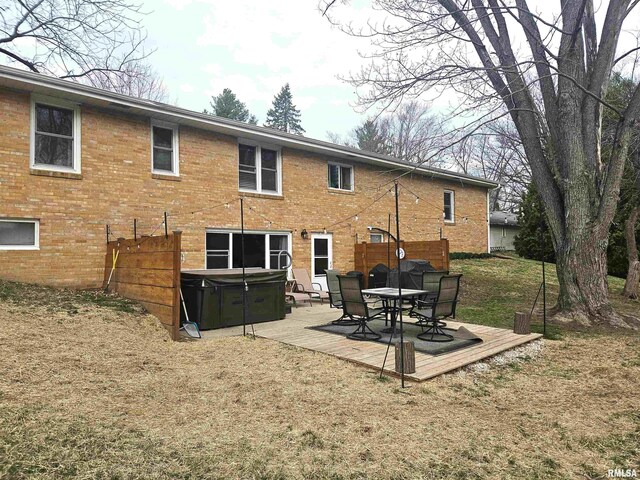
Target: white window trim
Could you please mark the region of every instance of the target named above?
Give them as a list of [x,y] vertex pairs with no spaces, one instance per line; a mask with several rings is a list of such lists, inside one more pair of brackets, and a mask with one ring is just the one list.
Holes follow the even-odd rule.
[[32,223],[35,225],[34,240],[34,245],[0,245],[0,250],[40,250],[39,235],[39,220],[35,219],[28,219],[6,218],[0,218],[0,222],[23,223]]
[[[278,196],[282,196],[282,158],[281,147],[252,140],[239,138],[237,144],[236,153],[237,151],[237,158],[236,165],[238,169],[238,192],[255,193],[265,195]],[[256,147],[256,190],[241,188],[239,184],[240,180],[239,169],[239,148],[240,144]],[[277,192],[262,189],[262,165],[261,150],[262,148],[277,151],[276,162],[277,173],[276,178],[276,182]]]
[[[233,254],[233,234],[240,234],[243,232],[239,229],[231,229],[209,228],[205,228],[204,247],[204,268],[207,269],[207,257],[206,238],[206,234],[210,233],[227,234],[229,235],[229,243],[227,269],[232,268]],[[292,253],[292,235],[291,231],[267,230],[248,230],[244,229],[244,234],[273,235],[287,235],[287,250],[290,256]],[[265,248],[265,265],[269,265],[270,259],[270,250],[269,248]],[[269,238],[265,238],[266,246],[268,247],[269,242]],[[291,266],[286,271],[291,272]]]
[[[81,174],[81,112],[79,104],[56,98],[33,94],[31,95],[30,116],[30,168],[39,170],[74,173]],[[67,109],[73,111],[73,122],[72,126],[73,134],[73,147],[72,151],[73,159],[73,166],[69,167],[41,164],[36,164],[35,160],[36,108],[36,104]]]
[[[381,233],[370,233],[370,243],[385,243],[384,240],[384,235]],[[373,242],[373,237],[379,237],[381,241],[377,242]]]
[[443,218],[445,223],[455,223],[455,193],[453,190],[449,190],[445,189],[443,193],[450,193],[451,195],[451,219],[446,219],[444,215],[444,197],[443,200]]
[[[337,188],[329,186],[329,172],[327,169],[327,185],[329,190],[336,191],[349,192],[353,192],[355,188],[355,173],[354,175],[355,169],[352,165],[330,161],[328,163],[328,169],[330,165],[348,168],[351,170],[351,188],[349,189]],[[339,185],[341,182],[342,171],[339,168]]]
[[[179,132],[179,125],[174,123],[166,122],[154,119],[151,119],[150,126],[151,159],[151,170],[153,174],[174,177],[179,177]],[[172,171],[162,170],[156,170],[154,167],[154,152],[153,129],[154,127],[158,127],[166,129],[172,130]]]

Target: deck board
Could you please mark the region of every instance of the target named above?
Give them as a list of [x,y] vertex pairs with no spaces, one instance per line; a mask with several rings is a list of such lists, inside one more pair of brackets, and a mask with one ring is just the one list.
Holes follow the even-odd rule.
[[[327,323],[338,318],[337,310],[324,305],[317,304],[312,307],[306,306],[294,308],[292,313],[284,320],[254,325],[256,336],[298,347],[331,355],[370,368],[381,369],[387,347],[384,343],[351,340],[336,334],[306,328]],[[408,374],[404,377],[414,381],[423,381],[453,371],[542,337],[540,334],[518,335],[509,330],[480,325],[449,321],[448,325],[454,329],[463,326],[483,339],[482,343],[448,353],[435,356],[416,351],[416,373]],[[203,338],[213,338],[241,333],[237,326],[233,328],[203,332]],[[391,348],[385,367],[385,372],[392,375],[398,375],[394,370],[394,353]]]

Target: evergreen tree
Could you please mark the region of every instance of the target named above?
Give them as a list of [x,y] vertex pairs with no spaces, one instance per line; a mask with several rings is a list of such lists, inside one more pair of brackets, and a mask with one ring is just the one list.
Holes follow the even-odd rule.
[[388,155],[391,153],[392,149],[389,135],[383,125],[376,121],[368,118],[362,125],[355,128],[353,132],[357,143],[357,147],[362,150]]
[[300,112],[295,106],[292,101],[292,95],[288,82],[274,98],[272,108],[267,111],[267,118],[264,126],[290,133],[301,135],[306,132],[302,127],[300,121]]
[[225,88],[221,94],[216,96],[212,96],[210,104],[212,111],[211,113],[205,109],[203,113],[214,115],[255,125],[257,124],[257,118],[249,112],[244,103],[240,101],[230,89]]
[[518,218],[519,231],[514,240],[514,245],[516,253],[522,257],[537,260],[542,260],[543,256],[545,261],[555,263],[555,253],[554,248],[544,215],[542,202],[536,189],[533,183],[531,183],[522,200],[520,211]]

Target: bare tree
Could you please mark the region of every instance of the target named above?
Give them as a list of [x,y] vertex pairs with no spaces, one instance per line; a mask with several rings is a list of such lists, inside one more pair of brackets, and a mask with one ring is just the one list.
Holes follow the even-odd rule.
[[34,72],[44,73],[61,78],[81,79],[90,75],[92,83],[106,83],[114,86],[120,82],[116,77],[127,78],[133,73],[132,67],[146,57],[142,47],[146,37],[140,22],[143,15],[140,5],[123,0],[0,0],[0,58],[4,57],[7,63],[24,67]]
[[638,223],[640,220],[640,152],[630,161],[632,168],[632,193],[631,198],[627,200],[633,203],[629,215],[626,220],[624,229],[627,248],[628,270],[623,291],[623,295],[628,298],[637,299],[640,279],[640,261],[638,253],[638,246],[636,240],[636,231]]
[[504,118],[493,123],[487,125],[470,135],[462,135],[460,141],[453,142],[448,154],[452,168],[467,174],[477,175],[498,182],[499,186],[490,192],[491,199],[490,206],[491,210],[505,210],[514,212],[519,208],[523,195],[531,181],[531,173],[520,140],[511,120]]
[[162,80],[152,67],[142,61],[136,61],[125,65],[121,71],[113,72],[91,72],[84,78],[87,82],[96,87],[127,95],[159,102],[167,103],[169,100],[169,94]]
[[442,126],[439,118],[431,112],[429,105],[419,101],[411,101],[401,104],[395,109],[377,117],[368,118],[350,132],[343,138],[332,132],[327,133],[329,140],[338,143],[368,151],[388,155],[404,161],[419,163],[440,164],[445,161],[435,154],[441,141],[442,135]]
[[[465,112],[477,128],[502,115],[508,115],[515,125],[535,183],[543,201],[556,253],[559,284],[558,319],[588,325],[598,322],[619,326],[630,326],[627,321],[614,312],[609,300],[606,256],[609,228],[616,210],[622,174],[632,129],[637,128],[640,112],[640,89],[636,88],[622,110],[605,102],[604,95],[613,67],[637,49],[619,49],[620,35],[627,19],[640,0],[611,0],[599,10],[605,17],[597,20],[593,0],[560,0],[554,7],[545,1],[545,13],[531,11],[527,0],[374,0],[375,7],[388,15],[383,25],[370,24],[361,31],[346,25],[346,32],[371,38],[376,46],[370,65],[352,79],[362,93],[362,102],[397,102],[407,95],[418,95],[431,88],[446,90],[462,99]],[[601,147],[601,120],[605,107],[616,115],[615,137],[611,151],[603,158]],[[326,13],[335,0],[320,4]]]

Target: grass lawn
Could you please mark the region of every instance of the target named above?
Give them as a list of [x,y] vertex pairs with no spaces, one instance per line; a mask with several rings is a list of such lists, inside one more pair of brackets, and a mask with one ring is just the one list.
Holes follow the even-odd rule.
[[[638,333],[594,333],[551,330],[553,340],[545,340],[539,353],[517,360],[489,363],[490,368],[470,370],[443,376],[401,391],[395,378],[381,381],[371,371],[325,355],[259,339],[227,338],[196,342],[171,342],[157,322],[131,302],[100,294],[26,286],[0,281],[0,478],[16,479],[91,478],[239,478],[262,479],[299,478],[409,478],[604,478],[612,468],[640,468],[640,338]],[[452,261],[452,271],[465,274],[459,320],[510,328],[514,311],[530,309],[539,283],[539,264],[519,259],[487,259]],[[638,313],[640,304],[620,299],[621,281],[611,281],[614,303],[626,313]],[[552,306],[558,285],[550,279],[549,302]]]

